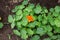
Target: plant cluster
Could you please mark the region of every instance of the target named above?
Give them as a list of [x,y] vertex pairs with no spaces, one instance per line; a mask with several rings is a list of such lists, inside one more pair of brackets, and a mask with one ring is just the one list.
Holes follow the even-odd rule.
[[[46,7],[41,7],[40,4],[34,5],[34,4],[28,2],[27,0],[25,0],[21,3],[21,5],[16,6],[12,11],[14,13],[11,15],[8,16],[8,22],[11,23],[11,27],[13,29],[14,34],[15,34],[23,39],[27,39],[28,37],[32,37],[31,40],[39,40],[41,36],[43,36],[43,35],[47,34],[50,38],[47,38],[43,40],[55,40],[57,39],[60,40],[60,38],[57,37],[60,36],[60,35],[55,36],[54,34],[59,34],[60,33],[60,6],[56,6],[55,8],[51,8],[48,11]],[[33,36],[33,37],[32,36]]]

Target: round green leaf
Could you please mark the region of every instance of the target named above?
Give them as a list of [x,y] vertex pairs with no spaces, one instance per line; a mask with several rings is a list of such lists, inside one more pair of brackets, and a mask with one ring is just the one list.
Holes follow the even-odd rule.
[[13,30],[13,32],[15,35],[20,36],[20,32],[17,30]]
[[36,33],[41,35],[41,36],[45,34],[47,32],[42,28],[37,28],[37,29]]
[[38,21],[42,21],[42,16],[40,14],[38,17]]
[[14,19],[13,19],[12,15],[9,15],[8,18],[8,22],[11,23],[12,23]]
[[30,40],[40,40],[40,37],[38,35],[34,35]]
[[29,35],[33,35],[34,34],[33,30],[29,29],[27,29],[28,36]]
[[24,0],[22,3],[22,5],[27,5],[28,4],[28,0]]
[[37,4],[35,9],[34,10],[35,13],[37,14],[41,13],[42,10],[40,5],[38,4]]
[[16,15],[21,15],[22,14],[22,10],[18,10],[16,13]]
[[54,22],[57,27],[60,27],[60,20],[59,19],[55,19]]
[[0,28],[2,28],[3,27],[3,23],[0,22]]
[[56,6],[55,8],[55,12],[59,13],[60,11],[60,6]]

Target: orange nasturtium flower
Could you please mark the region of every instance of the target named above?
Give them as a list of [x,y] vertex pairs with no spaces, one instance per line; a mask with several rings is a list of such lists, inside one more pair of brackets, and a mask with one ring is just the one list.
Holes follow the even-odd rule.
[[30,15],[27,16],[28,22],[30,22],[34,21],[32,16]]

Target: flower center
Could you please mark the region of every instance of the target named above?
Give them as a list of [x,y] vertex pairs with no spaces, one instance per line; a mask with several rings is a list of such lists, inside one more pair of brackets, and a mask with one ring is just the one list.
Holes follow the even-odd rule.
[[27,16],[28,22],[34,21],[32,16]]

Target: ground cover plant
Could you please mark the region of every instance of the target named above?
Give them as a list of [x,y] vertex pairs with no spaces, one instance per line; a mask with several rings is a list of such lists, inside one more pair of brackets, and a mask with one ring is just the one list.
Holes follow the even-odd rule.
[[41,36],[45,35],[46,33],[49,37],[42,40],[60,40],[59,36],[60,38],[60,6],[56,6],[55,8],[50,8],[48,11],[46,7],[41,7],[40,4],[35,5],[31,3],[30,3],[26,0],[25,0],[21,3],[22,4],[17,6],[12,10],[13,14],[8,16],[8,22],[11,23],[11,27],[13,30],[14,34],[15,34],[25,40],[29,37],[31,37],[31,39],[29,40],[40,40]]

